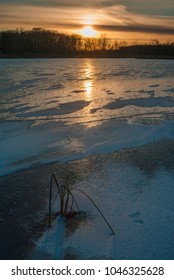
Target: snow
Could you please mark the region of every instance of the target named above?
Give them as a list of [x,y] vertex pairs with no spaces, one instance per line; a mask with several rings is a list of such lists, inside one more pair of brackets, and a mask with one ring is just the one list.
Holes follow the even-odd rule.
[[108,173],[106,178],[103,178],[103,169],[88,176],[84,181],[76,182],[76,187],[86,191],[95,201],[95,202],[102,211],[115,231],[115,235],[113,235],[99,214],[90,202],[85,198],[80,195],[77,200],[81,207],[88,215],[85,221],[81,220],[79,226],[72,234],[66,227],[66,223],[60,216],[55,220],[53,224],[37,242],[32,257],[42,258],[57,259],[65,258],[67,253],[73,255],[75,259],[169,259],[173,259],[174,253],[174,243],[173,239],[174,229],[173,225],[174,211],[173,199],[174,197],[173,191],[174,177],[171,173],[163,169],[156,172],[152,179],[129,164],[115,165],[112,161],[108,166],[106,161],[105,173]]

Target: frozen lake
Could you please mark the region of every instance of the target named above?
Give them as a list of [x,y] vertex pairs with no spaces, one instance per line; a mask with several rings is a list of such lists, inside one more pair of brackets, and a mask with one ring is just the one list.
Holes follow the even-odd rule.
[[173,120],[174,112],[174,86],[173,82],[174,72],[174,61],[168,60],[108,59],[8,59],[4,60],[0,59],[0,96],[1,100],[0,111],[0,138],[1,144],[0,148],[1,164],[0,175],[44,162],[60,161],[77,158],[91,153],[113,151],[121,148],[144,144],[158,138],[168,138],[173,134],[171,122],[167,122],[167,128],[163,121]]
[[[34,244],[35,250],[30,254],[31,258],[62,259],[66,258],[83,259],[174,259],[174,228],[173,224],[174,214],[174,193],[173,189],[174,175],[174,86],[173,82],[174,72],[174,61],[166,60],[105,59],[8,59],[0,61],[0,168],[1,200],[0,235],[3,245],[0,258],[27,258],[28,251]],[[75,227],[58,218],[54,222],[52,228],[47,231],[37,240],[39,229],[45,225],[45,218],[48,214],[47,206],[49,179],[52,172],[58,174],[58,178],[63,183],[68,172],[71,176],[71,188],[86,191],[102,210],[113,227],[116,234],[113,237],[93,207],[82,195],[77,197],[81,211],[86,214],[75,221]]]
[[166,60],[148,60],[126,59],[33,59],[10,60],[0,60],[0,72],[1,86],[0,90],[1,102],[1,119],[10,120],[33,120],[35,125],[40,125],[51,120],[60,121],[64,124],[73,124],[82,123],[86,126],[96,126],[107,120],[112,118],[119,119],[125,119],[129,121],[144,122],[167,118],[173,114],[174,98],[173,100],[174,88],[173,80],[174,74],[174,61]]

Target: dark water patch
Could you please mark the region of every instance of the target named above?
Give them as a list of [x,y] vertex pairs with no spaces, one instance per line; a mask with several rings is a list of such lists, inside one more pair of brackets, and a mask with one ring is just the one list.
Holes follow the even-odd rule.
[[[58,107],[49,108],[44,110],[39,110],[31,112],[27,112],[19,113],[16,114],[17,117],[31,117],[48,116],[52,116],[56,115],[57,116],[59,115],[70,114],[77,111],[82,109],[90,104],[90,102],[84,100],[81,100],[77,101],[60,104]],[[55,103],[54,100],[53,103]]]
[[60,104],[58,109],[58,113],[61,114],[69,114],[77,111],[83,109],[83,108],[88,106],[90,103],[90,101],[80,100],[79,101],[75,101],[67,103]]
[[72,93],[82,93],[87,91],[85,90],[76,90],[72,91]]
[[102,108],[107,109],[108,109],[112,110],[122,108],[126,106],[130,106],[131,105],[141,107],[158,107],[156,106],[165,107],[173,107],[174,105],[174,99],[170,97],[160,97],[152,98],[154,97],[150,97],[148,98],[141,98],[129,99],[125,99],[123,100],[117,99],[113,102],[109,103]]
[[155,85],[151,85],[148,87],[155,88],[161,86],[158,84],[153,84]]

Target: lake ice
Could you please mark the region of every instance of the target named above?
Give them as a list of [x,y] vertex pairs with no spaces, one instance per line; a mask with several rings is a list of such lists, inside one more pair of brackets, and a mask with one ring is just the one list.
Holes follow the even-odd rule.
[[[174,61],[168,60],[108,59],[36,59],[0,60],[0,93],[1,101],[0,114],[1,166],[0,175],[39,163],[65,159],[78,157],[87,153],[93,153],[96,148],[105,151],[115,150],[116,146],[124,149],[124,144],[130,146],[144,143],[154,140],[159,137],[163,138],[170,137],[173,132],[171,124],[165,128],[164,121],[173,119],[174,109],[174,86],[173,82],[174,70]],[[69,141],[67,134],[75,140]]]
[[[174,86],[173,82],[174,72],[174,60],[103,59],[25,59],[15,60],[0,60],[0,93],[1,99],[0,116],[0,176],[27,168],[55,162],[75,164],[76,160],[88,160],[90,155],[98,155],[96,167],[91,173],[77,180],[74,186],[83,189],[92,196],[107,215],[116,232],[116,236],[111,236],[107,228],[101,221],[94,209],[80,196],[84,210],[90,213],[90,218],[74,232],[64,239],[64,229],[60,220],[57,225],[63,229],[60,233],[61,251],[52,246],[44,236],[38,241],[35,254],[39,259],[43,253],[43,248],[47,248],[45,254],[51,258],[62,258],[69,253],[77,258],[105,258],[114,259],[169,258],[174,258],[173,245],[174,227],[172,221],[174,217],[173,165],[174,161],[173,148],[174,128],[173,124],[174,110]],[[133,151],[133,159],[137,157],[144,148],[142,159],[134,160],[127,158],[126,153]],[[121,160],[112,160],[108,153],[116,152],[117,157],[122,151]],[[51,234],[50,243],[55,244],[56,223]],[[146,153],[150,159],[144,162]],[[98,243],[94,237],[98,231]],[[147,170],[142,170],[143,163]]]

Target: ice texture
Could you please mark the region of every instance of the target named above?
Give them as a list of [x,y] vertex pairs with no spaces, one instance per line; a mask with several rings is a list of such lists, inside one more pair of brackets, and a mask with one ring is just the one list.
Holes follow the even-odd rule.
[[0,174],[3,175],[18,170],[43,163],[58,161],[63,162],[85,156],[94,153],[101,153],[121,149],[132,146],[141,145],[157,139],[173,137],[174,98],[173,93],[174,60],[168,60],[103,59],[38,59],[0,60],[0,95],[1,99],[0,112]]

